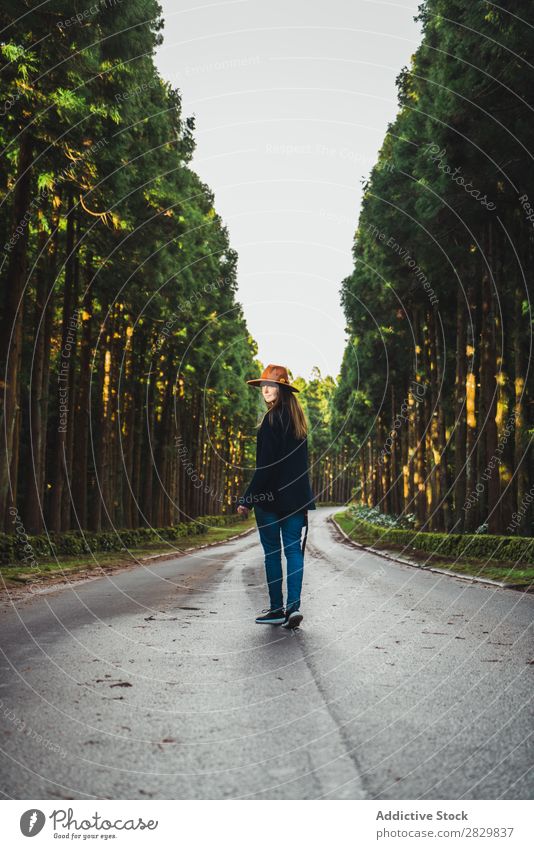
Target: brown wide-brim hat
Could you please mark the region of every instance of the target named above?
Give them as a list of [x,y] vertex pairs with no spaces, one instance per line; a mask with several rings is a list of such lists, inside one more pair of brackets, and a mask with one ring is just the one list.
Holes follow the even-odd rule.
[[287,369],[283,366],[270,364],[264,369],[260,378],[245,381],[250,385],[259,386],[265,381],[274,382],[288,389],[293,392],[300,392],[297,388],[290,383]]

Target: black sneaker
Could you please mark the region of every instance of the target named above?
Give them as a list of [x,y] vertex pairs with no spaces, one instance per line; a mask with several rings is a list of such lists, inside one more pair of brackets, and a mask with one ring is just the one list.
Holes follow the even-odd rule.
[[266,609],[262,611],[263,616],[261,614],[256,617],[256,623],[261,624],[265,624],[280,625],[285,622],[285,616],[283,608],[280,608],[275,610],[271,609]]
[[303,619],[302,613],[298,610],[292,609],[287,609],[285,616],[285,620],[282,627],[290,629],[298,628],[301,623]]

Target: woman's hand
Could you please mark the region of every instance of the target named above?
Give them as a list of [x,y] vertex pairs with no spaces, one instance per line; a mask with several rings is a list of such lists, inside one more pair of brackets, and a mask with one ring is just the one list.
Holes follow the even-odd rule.
[[249,512],[249,508],[243,505],[239,505],[237,509],[237,513],[244,516],[245,518],[248,517]]

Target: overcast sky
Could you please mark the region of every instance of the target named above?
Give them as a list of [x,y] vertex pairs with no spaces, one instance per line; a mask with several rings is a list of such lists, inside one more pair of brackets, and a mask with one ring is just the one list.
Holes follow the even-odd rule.
[[313,367],[337,377],[346,339],[344,318],[339,301],[340,282],[352,269],[351,249],[361,198],[361,181],[368,175],[397,106],[395,79],[420,42],[420,25],[413,20],[419,0],[394,3],[359,0],[251,0],[205,3],[188,0],[160,0],[165,18],[164,42],[156,58],[162,75],[182,90],[184,116],[195,115],[197,147],[192,166],[215,193],[215,207],[229,229],[232,245],[239,253],[239,300],[243,305],[249,329],[259,345],[259,360],[287,365],[295,376],[309,377]]

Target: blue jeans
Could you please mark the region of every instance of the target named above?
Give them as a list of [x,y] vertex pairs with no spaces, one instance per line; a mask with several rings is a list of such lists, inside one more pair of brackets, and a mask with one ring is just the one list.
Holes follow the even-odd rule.
[[272,611],[283,607],[281,538],[287,563],[287,601],[286,608],[299,609],[303,574],[304,559],[301,548],[301,533],[305,523],[305,512],[301,511],[281,519],[276,513],[270,512],[255,504],[254,509],[261,542],[265,553],[265,567],[270,599],[270,604]]

